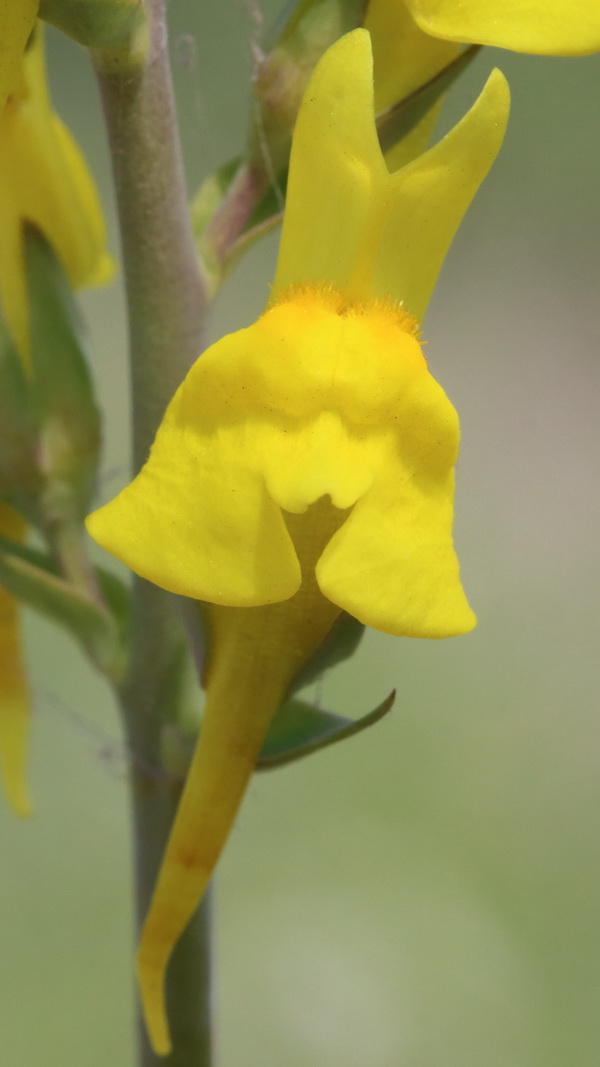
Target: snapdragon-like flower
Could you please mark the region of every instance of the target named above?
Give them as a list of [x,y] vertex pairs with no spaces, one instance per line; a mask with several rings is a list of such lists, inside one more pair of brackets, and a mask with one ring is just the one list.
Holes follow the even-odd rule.
[[[454,61],[466,44],[490,45],[527,53],[547,55],[583,55],[600,50],[600,3],[595,0],[447,0],[368,0],[364,22],[372,37],[375,69],[375,110],[382,112],[408,97]],[[388,161],[393,168],[401,166],[424,150],[430,137],[440,107],[434,106],[415,128],[389,152]]]
[[3,317],[21,352],[27,358],[29,326],[29,304],[23,252],[23,227],[26,222],[38,228],[45,236],[61,260],[74,287],[91,284],[101,284],[111,276],[112,264],[106,250],[105,226],[94,183],[80,151],[66,128],[52,109],[47,89],[41,28],[39,24],[23,58],[0,117],[0,307]]
[[[6,796],[14,812],[22,816],[29,815],[30,803],[26,775],[30,719],[30,697],[22,655],[20,613],[18,602],[0,586],[0,775]],[[20,541],[25,537],[26,525],[19,515],[10,507],[0,504],[0,535],[15,541]]]
[[[51,108],[45,80],[43,47],[40,28],[32,30],[37,4],[4,0],[0,5],[0,89],[4,96],[0,95],[0,313],[16,345],[24,365],[29,368],[30,296],[27,285],[24,246],[24,225],[34,225],[45,235],[62,261],[74,286],[103,282],[110,276],[112,265],[106,250],[104,223],[93,182],[77,146]],[[7,798],[16,812],[26,815],[30,809],[25,771],[30,714],[28,689],[20,649],[18,605],[8,593],[0,589],[0,768]],[[17,542],[25,538],[27,524],[4,502],[0,506],[0,535]],[[0,498],[7,488],[0,484]],[[0,450],[3,429],[0,425]]]
[[217,341],[197,362],[169,406],[146,465],[130,486],[88,520],[91,535],[139,574],[168,590],[200,600],[208,631],[207,700],[201,732],[142,937],[139,966],[145,1013],[154,1048],[164,1054],[170,1048],[164,1001],[164,972],[174,945],[197,906],[226,839],[271,720],[297,674],[322,643],[342,611],[391,634],[438,638],[469,632],[476,622],[462,589],[452,540],[453,474],[459,439],[457,413],[429,372],[418,339],[418,327],[451,238],[501,144],[509,107],[505,78],[496,70],[472,110],[437,146],[398,173],[390,175],[379,147],[374,120],[371,48],[368,34],[360,29],[338,41],[319,62],[305,95],[294,135],[286,209],[277,271],[268,308],[254,325]]
[[[533,54],[556,55],[585,55],[600,50],[600,8],[596,0],[391,0],[401,7],[406,5],[415,21],[423,31],[432,36],[452,41],[490,45]],[[387,3],[387,0],[370,0],[371,4]]]
[[34,27],[39,6],[39,0],[0,0],[0,114],[7,99],[19,79],[22,61],[29,39]]

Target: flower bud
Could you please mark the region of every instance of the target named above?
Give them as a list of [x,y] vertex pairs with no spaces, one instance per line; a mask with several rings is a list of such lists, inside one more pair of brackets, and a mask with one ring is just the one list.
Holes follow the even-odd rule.
[[298,0],[282,28],[277,27],[272,35],[273,42],[259,62],[254,80],[253,93],[254,106],[252,114],[248,160],[251,167],[264,175],[266,186],[288,165],[292,133],[300,104],[311,74],[318,60],[328,47],[348,31],[361,25],[365,8],[365,0]]

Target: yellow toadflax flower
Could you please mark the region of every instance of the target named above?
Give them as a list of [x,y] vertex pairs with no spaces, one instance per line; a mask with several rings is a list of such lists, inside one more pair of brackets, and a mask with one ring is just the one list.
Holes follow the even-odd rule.
[[[17,601],[0,586],[0,775],[8,801],[16,814],[27,816],[31,810],[25,770],[27,759],[30,717],[30,699],[21,650],[20,613]],[[20,542],[25,536],[26,526],[20,516],[9,507],[0,503],[0,535]]]
[[[104,224],[93,182],[77,146],[51,108],[45,81],[42,38],[39,28],[31,35],[36,5],[0,0],[0,31],[7,36],[0,38],[0,63],[5,63],[10,44],[11,65],[0,66],[5,103],[0,105],[0,312],[25,364],[29,365],[29,298],[25,268],[23,224],[33,224],[45,235],[62,261],[74,286],[107,280],[112,268],[106,249]],[[29,697],[21,660],[18,609],[11,596],[0,589],[0,767],[8,799],[16,812],[26,815],[30,809],[24,775],[29,724]],[[26,531],[25,522],[4,504],[0,504],[0,534],[12,540],[23,540]]]
[[[490,45],[527,53],[549,55],[585,55],[600,50],[600,6],[596,0],[394,0],[398,7],[406,6],[421,29],[432,36],[452,41]],[[371,4],[378,4],[381,0],[371,0]]]
[[[375,110],[380,112],[392,107],[425,84],[456,59],[465,44],[490,45],[527,53],[547,55],[583,55],[600,50],[600,3],[596,0],[449,0],[369,0],[363,23],[372,36],[375,70]],[[388,160],[394,168],[402,165],[424,150],[432,131],[439,109],[436,105],[389,154]]]
[[473,108],[447,137],[424,156],[392,176],[386,168],[375,130],[370,38],[359,29],[338,41],[319,62],[305,95],[295,132],[279,262],[268,309],[253,326],[221,339],[196,363],[170,404],[145,467],[128,488],[88,519],[91,536],[141,575],[168,590],[202,601],[209,637],[205,680],[207,699],[202,729],[141,940],[139,971],[146,1018],[155,1049],[165,1054],[170,1048],[164,1001],[164,974],[172,949],[198,904],[228,834],[272,717],[299,671],[323,641],[342,611],[389,634],[436,638],[465,633],[476,624],[460,583],[451,534],[454,466],[459,442],[457,413],[428,371],[416,332],[451,238],[501,144],[508,112],[508,88],[496,70]]
[[0,112],[19,77],[23,56],[36,21],[40,0],[0,0]]
[[104,283],[111,276],[112,264],[106,250],[105,226],[93,181],[81,153],[69,133],[51,107],[46,83],[42,36],[38,26],[0,116],[0,309],[21,353],[27,359],[29,311],[23,251],[23,224],[28,221],[42,231],[63,263],[73,286]]

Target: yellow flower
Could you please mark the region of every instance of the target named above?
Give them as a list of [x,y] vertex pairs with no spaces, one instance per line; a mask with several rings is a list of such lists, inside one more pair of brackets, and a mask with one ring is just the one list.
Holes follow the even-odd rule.
[[[29,362],[29,299],[25,269],[23,227],[26,222],[37,226],[48,239],[63,262],[73,285],[106,281],[113,267],[106,251],[104,223],[92,181],[78,148],[51,108],[45,82],[42,36],[38,29],[31,35],[37,4],[0,0],[0,103],[0,162],[0,311],[26,366]],[[29,696],[21,658],[18,606],[9,594],[0,589],[0,768],[9,802],[20,815],[29,813],[25,772],[29,711]],[[16,542],[24,539],[27,530],[23,520],[4,504],[0,504],[0,534]]]
[[[535,54],[556,55],[582,55],[592,53],[600,49],[600,6],[596,0],[395,0],[398,6],[406,5],[418,25],[426,34],[451,41],[489,45]],[[371,0],[371,4],[378,4],[381,0]]]
[[140,574],[167,589],[202,601],[209,634],[206,707],[201,733],[142,938],[139,965],[146,1018],[156,1051],[167,1053],[169,1040],[164,1003],[164,974],[173,946],[196,908],[224,844],[270,722],[299,670],[323,641],[342,610],[389,634],[442,638],[470,630],[476,622],[463,593],[451,537],[453,474],[459,438],[456,412],[428,370],[416,333],[451,237],[501,145],[508,110],[508,90],[502,74],[494,72],[475,106],[447,137],[423,157],[391,176],[385,165],[375,130],[370,39],[361,29],[339,40],[319,62],[305,95],[295,132],[279,260],[269,308],[253,326],[222,339],[201,356],[170,404],[146,466],[129,487],[87,521],[93,537]]
[[[380,112],[392,107],[432,79],[458,56],[464,44],[492,45],[527,53],[554,55],[582,55],[600,50],[600,3],[596,0],[441,0],[369,0],[363,23],[372,36],[375,74],[375,109]],[[439,111],[437,104],[388,155],[388,161],[394,169],[416,157],[427,145]]]
[[375,78],[375,111],[379,112],[394,105],[409,95],[432,78],[458,55],[461,47],[452,41],[436,38],[418,25],[410,9],[410,4],[399,0],[369,0],[365,14],[364,25],[371,35],[373,50]]
[[[15,813],[25,817],[31,812],[26,777],[26,768],[30,718],[30,697],[22,660],[19,609],[18,604],[12,596],[0,586],[0,773],[7,799]],[[10,508],[0,503],[0,535],[15,541],[21,541],[25,535],[25,522]]]
[[19,79],[23,56],[30,36],[35,24],[40,0],[0,0],[0,114],[8,96]]
[[18,76],[12,84],[11,92],[0,115],[0,307],[4,318],[21,352],[26,360],[29,341],[29,323],[28,300],[23,251],[23,225],[26,220],[42,231],[62,261],[73,286],[100,284],[108,279],[113,268],[107,254],[104,221],[93,182],[79,149],[51,107],[46,86],[42,38],[39,28],[21,64]]

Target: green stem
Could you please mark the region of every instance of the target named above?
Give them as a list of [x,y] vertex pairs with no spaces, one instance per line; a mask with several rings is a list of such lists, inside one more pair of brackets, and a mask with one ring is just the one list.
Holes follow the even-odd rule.
[[[129,317],[133,418],[133,446],[135,471],[144,463],[165,407],[202,348],[206,302],[191,231],[167,51],[164,0],[144,0],[149,27],[149,53],[139,66],[102,65],[102,58],[96,57],[110,143],[121,228]],[[132,646],[129,673],[120,698],[133,759],[140,761],[141,770],[132,771],[138,917],[143,918],[178,801],[180,785],[170,780],[161,763],[161,737],[165,720],[178,721],[170,686],[173,664],[180,660],[184,632],[173,610],[173,597],[141,580],[135,581],[133,597]],[[208,1067],[211,1061],[209,1028],[210,976],[206,919],[198,915],[185,933],[169,976],[170,1019],[175,1050],[167,1060],[155,1058],[142,1035],[139,1067]]]
[[92,565],[87,553],[84,527],[80,521],[74,520],[67,522],[57,523],[47,530],[48,541],[62,575],[78,589],[84,592],[92,599],[102,603],[102,599]]
[[238,240],[246,225],[268,189],[269,181],[265,173],[250,165],[247,161],[242,161],[221,204],[206,229],[203,240],[209,252],[209,261],[217,264],[219,275],[224,277],[233,251]]
[[129,312],[132,388],[134,469],[139,469],[145,460],[168,401],[203,348],[206,300],[193,240],[170,77],[163,0],[146,0],[150,34],[150,51],[145,63],[139,68],[115,72],[114,68],[98,72],[109,136],[120,221]]

